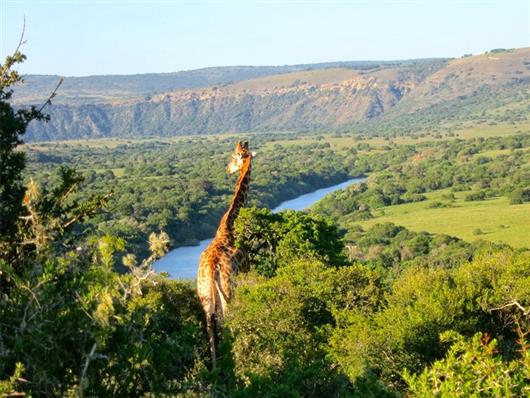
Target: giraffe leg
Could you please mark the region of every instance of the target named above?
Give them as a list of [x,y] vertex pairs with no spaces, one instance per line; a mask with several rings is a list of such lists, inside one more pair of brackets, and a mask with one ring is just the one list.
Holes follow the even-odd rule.
[[207,329],[210,349],[212,370],[216,369],[217,361],[217,351],[219,342],[217,328],[217,318],[215,313],[208,315],[207,318]]

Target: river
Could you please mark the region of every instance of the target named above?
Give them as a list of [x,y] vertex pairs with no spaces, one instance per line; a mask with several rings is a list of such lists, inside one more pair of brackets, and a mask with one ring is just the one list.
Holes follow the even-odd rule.
[[[201,241],[199,245],[191,246],[183,246],[172,250],[154,263],[154,267],[157,272],[167,272],[172,278],[187,279],[195,279],[197,271],[200,254],[205,250],[213,238]],[[353,184],[362,182],[367,178],[363,177],[358,177],[346,181],[342,183],[308,193],[282,203],[272,210],[275,212],[288,209],[297,210],[303,210],[309,207],[321,199],[327,194],[347,187]]]

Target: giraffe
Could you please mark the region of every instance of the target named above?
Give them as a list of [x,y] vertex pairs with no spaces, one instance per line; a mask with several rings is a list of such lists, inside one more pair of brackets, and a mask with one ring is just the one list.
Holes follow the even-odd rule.
[[197,292],[206,317],[207,329],[210,347],[212,363],[212,368],[215,368],[220,330],[227,307],[233,293],[233,282],[231,276],[249,262],[246,253],[234,246],[233,224],[241,208],[245,206],[250,182],[251,162],[255,154],[249,151],[248,142],[238,142],[233,153],[227,169],[230,174],[240,171],[231,203],[227,211],[221,219],[214,239],[201,255],[197,279]]

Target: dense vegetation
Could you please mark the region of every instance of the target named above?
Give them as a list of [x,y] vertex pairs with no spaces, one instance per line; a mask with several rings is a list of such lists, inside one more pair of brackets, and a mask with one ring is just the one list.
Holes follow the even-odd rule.
[[[388,223],[363,229],[353,223],[374,216],[384,204],[422,201],[429,191],[450,188],[484,193],[469,198],[482,200],[492,195],[511,195],[514,207],[527,200],[528,176],[528,136],[396,146],[390,143],[384,151],[374,151],[361,141],[357,148],[338,152],[323,143],[286,147],[257,143],[254,204],[270,204],[321,184],[320,176],[337,179],[370,172],[367,183],[348,190],[316,207],[320,214],[289,212],[275,214],[261,208],[245,208],[236,222],[237,244],[247,249],[251,258],[250,270],[238,276],[236,290],[224,328],[219,367],[210,371],[203,316],[193,287],[186,282],[173,281],[152,272],[151,263],[165,253],[171,238],[159,229],[171,229],[171,223],[187,204],[188,219],[208,225],[206,215],[221,210],[231,185],[215,165],[229,149],[227,141],[181,143],[179,148],[152,142],[149,153],[136,148],[117,147],[115,158],[104,148],[30,150],[27,185],[22,185],[26,153],[16,151],[29,120],[44,116],[37,110],[14,112],[10,102],[10,86],[21,79],[10,67],[24,59],[18,51],[0,70],[0,115],[1,161],[11,173],[0,181],[2,224],[0,238],[0,394],[7,396],[45,396],[318,397],[454,397],[458,396],[515,397],[530,395],[530,254],[527,250],[481,242],[471,244],[449,236],[414,232]],[[141,241],[121,230],[126,214],[133,223],[144,223],[167,206],[171,211],[142,230],[146,248],[145,260],[134,255]],[[510,148],[510,152],[493,158],[476,156],[477,152]],[[54,171],[61,163],[75,165],[81,173],[64,166]],[[161,169],[160,178],[142,178]],[[157,194],[151,204],[147,192],[155,189]],[[107,171],[89,170],[99,162]],[[210,209],[205,194],[214,198]],[[106,195],[113,187],[115,200]]]
[[[155,140],[144,143],[122,143],[110,148],[86,146],[59,146],[48,144],[28,149],[28,158],[32,160],[28,174],[45,185],[56,179],[57,165],[64,164],[76,167],[84,176],[82,197],[93,194],[105,194],[112,190],[113,196],[109,211],[100,214],[86,225],[100,234],[110,233],[127,239],[136,254],[141,254],[150,233],[164,230],[170,235],[172,245],[192,244],[213,235],[218,222],[232,195],[234,180],[225,172],[226,154],[232,150],[233,138],[208,140],[184,140],[173,143]],[[274,207],[283,201],[313,190],[341,182],[349,177],[348,161],[345,156],[337,155],[325,144],[286,148],[278,146],[262,148],[263,140],[253,140],[253,149],[258,151],[252,170],[251,202],[259,206]]]
[[[331,218],[349,231],[347,238],[356,236],[356,225],[361,221],[385,215],[384,209],[397,205],[425,201],[428,193],[438,191],[443,192],[437,201],[429,201],[428,207],[450,209],[459,205],[455,201],[455,194],[463,193],[466,201],[482,201],[497,197],[509,197],[510,202],[515,206],[529,201],[530,172],[528,168],[530,161],[530,135],[526,134],[503,138],[498,138],[446,141],[436,144],[425,144],[414,146],[401,146],[376,159],[377,154],[367,158],[359,157],[355,162],[355,167],[366,167],[364,161],[377,166],[374,170],[380,170],[364,183],[330,195],[313,207],[316,212]],[[495,156],[487,156],[491,152]]]
[[[509,195],[512,202],[528,201],[528,134],[501,138],[428,142],[399,146],[385,140],[384,153],[361,140],[352,141],[351,145],[340,152],[321,140],[304,143],[305,136],[278,134],[265,138],[259,135],[252,135],[253,149],[259,152],[254,163],[250,198],[251,205],[273,208],[281,202],[312,190],[340,182],[351,176],[375,174],[368,182],[329,197],[315,209],[350,230],[347,237],[355,232],[352,226],[356,221],[373,218],[383,206],[424,201],[426,193],[445,188],[460,192],[472,199],[474,194],[484,198]],[[148,255],[144,245],[150,233],[164,230],[169,234],[172,246],[195,243],[213,235],[219,219],[231,196],[233,183],[223,167],[234,140],[230,137],[213,137],[205,141],[194,138],[174,140],[153,139],[145,141],[110,141],[32,145],[26,149],[30,163],[27,175],[46,185],[56,178],[58,164],[65,164],[76,168],[84,177],[81,198],[95,194],[104,195],[113,190],[114,195],[108,211],[100,214],[84,226],[101,235],[109,233],[126,239],[132,252],[144,257]],[[454,196],[448,193],[446,198],[431,206],[455,206]],[[274,139],[283,140],[287,138],[294,140],[288,145],[275,144]],[[499,156],[489,157],[480,154],[500,150]]]

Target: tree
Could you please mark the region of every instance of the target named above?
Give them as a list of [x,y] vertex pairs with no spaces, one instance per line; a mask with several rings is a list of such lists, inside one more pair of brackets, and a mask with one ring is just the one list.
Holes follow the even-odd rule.
[[[85,228],[75,229],[79,222],[92,215],[105,203],[108,196],[93,195],[82,201],[72,197],[83,178],[72,169],[60,167],[58,182],[44,186],[31,180],[27,189],[23,186],[24,155],[16,150],[30,120],[46,120],[41,109],[14,110],[8,101],[12,93],[9,86],[21,82],[21,77],[10,68],[26,58],[18,50],[1,66],[0,117],[1,178],[0,183],[0,216],[2,221],[0,239],[0,396],[118,396],[173,395],[189,388],[188,381],[199,364],[206,347],[202,314],[193,288],[187,283],[171,281],[154,273],[151,263],[164,254],[170,241],[166,233],[150,234],[149,239],[150,256],[138,264],[134,255],[125,254],[125,240],[112,236],[93,235]],[[120,274],[114,270],[120,257],[127,272]]]
[[7,255],[13,252],[13,245],[17,238],[17,226],[19,219],[23,212],[23,200],[25,189],[23,182],[22,172],[25,167],[25,153],[15,149],[23,142],[21,138],[30,122],[34,120],[46,120],[50,119],[42,112],[45,106],[50,103],[62,81],[61,80],[46,102],[38,110],[34,105],[28,109],[21,109],[15,110],[9,101],[14,93],[11,87],[24,81],[17,70],[12,70],[14,66],[23,62],[27,57],[19,50],[24,41],[22,33],[20,42],[12,55],[8,56],[0,67],[0,255]]
[[4,64],[0,66],[0,253],[5,255],[11,248],[11,244],[16,233],[18,220],[23,211],[23,198],[25,190],[22,179],[22,172],[25,166],[25,156],[23,152],[14,150],[23,142],[20,137],[24,134],[29,123],[33,120],[43,120],[47,118],[36,108],[14,110],[9,101],[13,94],[12,86],[23,81],[18,72],[12,69],[14,65],[21,63],[26,59],[25,55],[20,52],[20,43],[13,55],[6,57]]
[[266,209],[251,208],[242,210],[235,224],[236,245],[248,253],[253,267],[262,275],[273,276],[279,268],[294,260],[302,258],[317,259],[329,265],[341,265],[345,263],[344,246],[341,235],[335,225],[320,216],[294,211],[285,211],[278,213],[274,213]]

